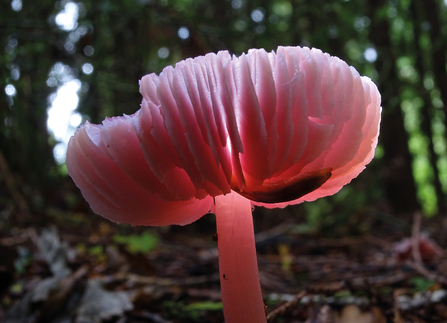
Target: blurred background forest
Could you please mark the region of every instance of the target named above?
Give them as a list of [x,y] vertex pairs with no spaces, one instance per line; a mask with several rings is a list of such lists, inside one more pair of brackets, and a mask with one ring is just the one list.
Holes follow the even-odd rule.
[[[87,120],[98,124],[107,116],[131,114],[138,110],[141,99],[138,89],[138,81],[145,73],[158,73],[166,66],[186,58],[224,50],[239,55],[251,48],[263,48],[270,52],[281,45],[317,47],[344,60],[376,83],[382,95],[383,110],[379,146],[374,160],[359,177],[334,196],[281,211],[257,211],[255,222],[258,230],[275,227],[283,222],[297,224],[298,232],[318,234],[333,238],[370,233],[375,228],[398,227],[404,234],[411,234],[412,215],[420,211],[433,224],[437,242],[442,246],[447,247],[447,128],[447,0],[223,0],[58,0],[5,0],[0,2],[0,75],[2,87],[0,113],[0,236],[9,238],[20,234],[20,228],[46,228],[51,225],[83,231],[88,221],[102,221],[92,213],[68,175],[64,164],[67,141],[78,126]],[[204,226],[210,233],[214,230],[208,219],[190,228],[171,228],[172,232],[201,230]],[[113,227],[117,232],[139,230]],[[95,223],[89,229],[102,227]]]

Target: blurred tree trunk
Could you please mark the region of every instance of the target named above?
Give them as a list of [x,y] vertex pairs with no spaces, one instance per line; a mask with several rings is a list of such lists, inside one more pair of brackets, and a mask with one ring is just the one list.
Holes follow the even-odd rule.
[[439,15],[440,9],[435,0],[423,0],[421,2],[425,9],[426,14],[426,18],[430,25],[431,52],[431,56],[434,66],[433,70],[436,87],[439,89],[445,115],[447,116],[447,74],[446,67],[447,61],[446,57],[447,51],[447,47],[445,37],[442,33],[443,25],[442,27]]
[[[36,184],[43,185],[48,177],[49,170],[55,165],[49,141],[49,136],[47,130],[47,119],[48,97],[51,89],[45,84],[53,62],[51,36],[49,37],[49,27],[45,19],[52,13],[55,3],[48,3],[46,7],[43,2],[37,5],[24,6],[22,10],[16,13],[12,10],[10,4],[0,6],[1,16],[7,27],[2,30],[2,44],[8,44],[12,39],[15,45],[8,48],[8,52],[1,58],[10,70],[3,70],[3,77],[14,86],[17,92],[9,101],[9,108],[5,103],[2,109],[2,119],[9,122],[2,122],[0,130],[1,137],[0,148],[5,156],[12,171],[19,175],[30,179]],[[15,80],[8,75],[15,65],[20,70],[20,76]],[[36,20],[35,17],[43,17]]]
[[398,214],[407,213],[411,213],[419,209],[416,192],[416,188],[412,170],[412,159],[408,145],[408,136],[404,126],[403,116],[400,104],[399,81],[395,63],[397,57],[390,38],[390,28],[388,18],[384,9],[387,4],[387,0],[368,0],[371,23],[370,36],[376,48],[378,55],[376,66],[379,75],[378,86],[382,96],[382,104],[383,110],[381,128],[381,142],[384,148],[384,168],[383,173],[387,200],[393,211]]
[[[2,104],[0,116],[0,149],[10,170],[15,182],[16,189],[24,193],[26,201],[30,203],[30,197],[43,201],[46,197],[37,195],[51,188],[50,184],[54,179],[56,165],[52,153],[52,147],[47,129],[47,119],[48,97],[51,91],[46,82],[50,70],[54,61],[54,46],[56,37],[46,19],[54,10],[54,1],[42,1],[38,4],[26,4],[18,11],[12,10],[10,1],[0,4],[0,24],[3,55],[0,55],[0,61],[5,68],[1,70],[1,75],[7,84],[11,84],[16,90],[16,94],[10,97]],[[20,71],[18,75],[12,77],[11,70]],[[17,196],[16,192],[7,192],[12,196]],[[0,180],[4,180],[0,173]]]
[[[438,157],[435,151],[433,139],[432,123],[433,109],[429,92],[424,88],[424,76],[425,72],[423,60],[423,53],[420,45],[421,33],[420,29],[423,21],[420,14],[421,10],[417,10],[420,8],[416,0],[412,0],[410,6],[410,11],[413,24],[414,44],[416,53],[415,54],[415,65],[419,78],[419,94],[423,101],[421,129],[428,139],[429,162],[433,171],[433,180],[437,201],[438,212],[442,214],[446,213],[446,206],[445,199],[441,184],[439,170],[437,165]],[[432,68],[429,70],[437,70]]]

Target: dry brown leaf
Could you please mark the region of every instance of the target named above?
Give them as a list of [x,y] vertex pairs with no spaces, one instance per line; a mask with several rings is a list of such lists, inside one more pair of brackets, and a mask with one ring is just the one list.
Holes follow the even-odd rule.
[[363,312],[358,306],[352,304],[344,307],[342,310],[338,319],[338,323],[387,323],[386,319],[383,313],[378,308],[374,307]]

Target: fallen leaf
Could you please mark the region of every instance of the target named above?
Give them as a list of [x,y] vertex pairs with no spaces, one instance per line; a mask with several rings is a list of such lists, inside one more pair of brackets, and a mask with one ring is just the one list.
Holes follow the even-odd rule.
[[57,277],[63,277],[69,275],[71,272],[67,265],[67,260],[68,246],[60,241],[59,236],[57,229],[53,228],[48,229],[44,229],[38,239],[38,244],[39,252],[41,256],[48,264],[53,275]]
[[123,315],[125,311],[129,311],[133,309],[133,305],[130,300],[127,294],[123,292],[112,292],[105,290],[99,280],[94,279],[89,281],[87,288],[82,298],[81,303],[77,311],[75,323],[101,323],[101,321],[109,319],[115,316],[119,316]]
[[341,312],[339,318],[338,322],[341,323],[387,323],[386,319],[383,313],[379,309],[374,307],[366,311],[362,311],[358,306],[352,304],[344,307]]

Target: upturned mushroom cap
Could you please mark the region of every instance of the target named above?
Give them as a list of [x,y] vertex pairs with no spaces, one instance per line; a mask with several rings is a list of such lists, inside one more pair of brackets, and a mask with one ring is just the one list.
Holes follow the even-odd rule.
[[140,91],[143,97],[140,110],[130,116],[108,118],[100,125],[85,123],[70,140],[67,156],[67,166],[69,173],[95,212],[113,221],[142,225],[188,224],[214,208],[213,197],[235,191],[252,200],[253,204],[268,207],[282,207],[334,194],[359,174],[372,159],[378,138],[380,118],[380,95],[374,83],[341,60],[315,49],[296,47],[279,47],[277,51],[268,53],[262,49],[255,49],[237,58],[224,51],[181,61],[174,67],[166,67],[159,75],[151,74],[144,76],[140,82]]

